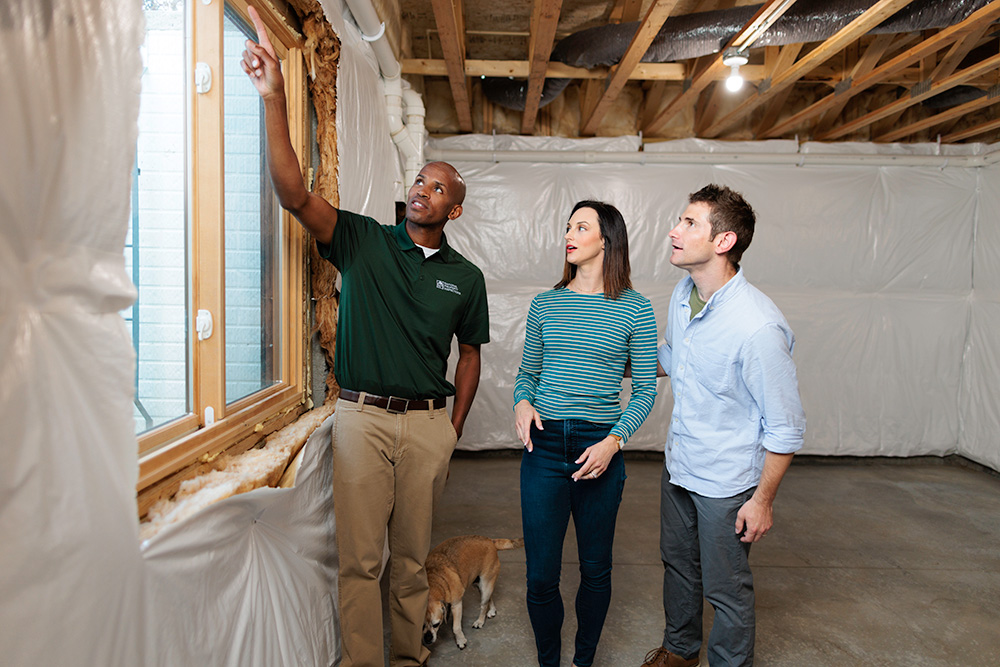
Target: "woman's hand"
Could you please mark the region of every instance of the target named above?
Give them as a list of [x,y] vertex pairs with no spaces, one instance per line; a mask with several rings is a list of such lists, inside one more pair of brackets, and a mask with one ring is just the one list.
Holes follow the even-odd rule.
[[530,428],[533,421],[537,429],[543,430],[541,417],[528,400],[522,398],[515,406],[515,429],[518,438],[530,453],[533,449],[533,445],[530,439]]
[[575,482],[583,479],[596,479],[606,470],[611,459],[619,450],[617,439],[610,435],[602,440],[587,448],[584,452],[575,462],[582,465],[580,469],[571,476]]

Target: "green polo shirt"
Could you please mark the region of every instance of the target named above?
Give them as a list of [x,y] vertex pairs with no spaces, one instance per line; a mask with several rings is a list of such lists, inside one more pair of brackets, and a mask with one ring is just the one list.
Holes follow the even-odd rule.
[[453,334],[463,344],[489,343],[488,312],[484,276],[478,268],[449,246],[443,235],[441,249],[427,259],[406,233],[405,221],[393,227],[381,225],[371,218],[340,210],[330,245],[317,243],[319,254],[339,269],[342,277],[334,371],[341,388],[409,399],[444,397],[455,394],[455,387],[445,379]]

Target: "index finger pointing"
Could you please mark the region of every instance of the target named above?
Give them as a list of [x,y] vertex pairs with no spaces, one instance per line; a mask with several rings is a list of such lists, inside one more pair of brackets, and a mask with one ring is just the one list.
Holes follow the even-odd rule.
[[250,4],[248,8],[249,15],[254,26],[258,38],[258,42],[272,57],[276,59],[276,52],[268,36],[265,25],[256,9]]

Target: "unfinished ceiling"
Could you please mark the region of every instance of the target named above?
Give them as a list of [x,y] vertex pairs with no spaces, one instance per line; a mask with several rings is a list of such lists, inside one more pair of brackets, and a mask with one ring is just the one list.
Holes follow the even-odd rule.
[[[940,141],[944,143],[1000,140],[1000,0],[765,0],[597,0],[381,0],[377,3],[408,79],[426,96],[428,130],[435,134],[482,132],[568,136],[610,136],[642,133],[645,138],[688,138],[747,139],[792,138],[832,141]],[[750,60],[739,70],[746,83],[734,94],[723,85],[732,70],[721,61],[734,48]]]

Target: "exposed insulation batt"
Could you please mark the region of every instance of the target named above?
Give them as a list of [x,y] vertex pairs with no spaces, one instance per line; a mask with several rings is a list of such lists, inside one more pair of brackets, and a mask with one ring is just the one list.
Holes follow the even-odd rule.
[[251,449],[237,456],[230,456],[224,453],[216,460],[218,469],[183,482],[173,498],[161,500],[152,506],[147,515],[147,520],[140,525],[140,539],[147,540],[168,525],[179,522],[211,504],[228,497],[264,486],[276,486],[289,464],[297,455],[308,438],[322,422],[334,412],[335,403],[328,403],[305,414],[296,421],[268,437],[263,447]]

